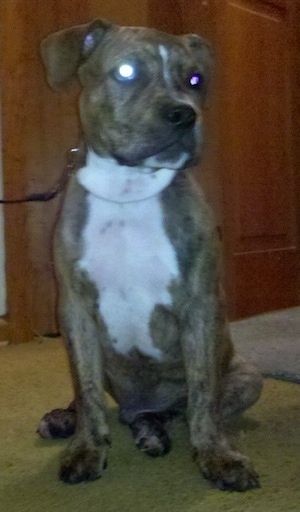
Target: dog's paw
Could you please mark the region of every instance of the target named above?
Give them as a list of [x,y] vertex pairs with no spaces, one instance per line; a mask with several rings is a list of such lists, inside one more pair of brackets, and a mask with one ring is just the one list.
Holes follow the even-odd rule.
[[255,489],[260,487],[259,479],[258,475],[247,458],[236,452],[232,452],[229,454],[227,453],[223,454],[215,453],[205,457],[199,457],[199,464],[204,477],[212,482],[218,489],[226,491],[238,491],[240,492],[248,490]]
[[153,457],[164,456],[171,450],[171,440],[165,428],[163,419],[158,414],[150,413],[139,414],[130,427],[134,437],[137,448],[148,455]]
[[50,412],[45,414],[40,423],[37,429],[37,432],[42,438],[49,439],[67,438],[72,436],[75,432],[76,420],[76,414],[74,409],[67,408],[69,409],[55,409]]
[[79,483],[83,481],[88,481],[95,480],[101,477],[107,466],[107,460],[109,445],[109,443],[104,441],[101,445],[96,445],[89,441],[85,441],[74,439],[63,454],[60,469],[59,476],[62,481],[68,483]]
[[142,435],[136,438],[135,441],[137,448],[148,455],[154,457],[163,456],[170,452],[171,446],[171,441],[167,433],[164,436],[158,437],[155,435]]

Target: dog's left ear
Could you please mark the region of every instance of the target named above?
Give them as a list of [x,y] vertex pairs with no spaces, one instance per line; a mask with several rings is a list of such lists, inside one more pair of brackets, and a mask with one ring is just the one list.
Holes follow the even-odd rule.
[[96,47],[103,39],[108,31],[117,27],[106,20],[98,19],[90,23],[72,27],[55,33],[48,36],[41,44],[41,53],[47,72],[47,76],[50,86],[55,89],[65,85],[75,76],[80,65],[86,60]]
[[203,102],[204,108],[208,106],[207,94],[209,85],[210,83],[213,69],[214,57],[214,53],[211,44],[205,39],[198,35],[194,34],[190,34],[182,36],[190,50],[192,51],[196,59],[199,63],[199,67],[202,67],[203,73],[204,82],[202,86],[203,94]]

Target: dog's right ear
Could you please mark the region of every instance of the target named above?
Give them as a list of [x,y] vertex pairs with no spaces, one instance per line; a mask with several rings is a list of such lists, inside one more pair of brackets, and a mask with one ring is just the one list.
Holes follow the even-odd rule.
[[88,24],[82,25],[69,28],[50,35],[41,42],[41,54],[46,68],[49,85],[55,89],[63,86],[69,83],[76,74],[79,67],[87,58],[101,41],[107,32],[117,26],[107,21],[102,19],[98,19]]

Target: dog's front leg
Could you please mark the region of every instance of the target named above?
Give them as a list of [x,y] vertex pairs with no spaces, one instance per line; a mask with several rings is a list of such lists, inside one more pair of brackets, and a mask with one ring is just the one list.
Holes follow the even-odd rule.
[[222,306],[217,292],[218,284],[212,271],[213,263],[209,255],[207,263],[203,259],[197,271],[191,278],[191,298],[185,311],[182,340],[188,388],[188,418],[191,442],[195,450],[196,459],[204,476],[222,490],[233,490],[242,491],[260,486],[257,475],[248,459],[240,453],[231,447],[224,434],[218,409],[222,371],[222,363],[225,356],[224,324],[225,320]]
[[86,301],[81,297],[68,295],[67,300],[61,304],[60,311],[61,323],[69,356],[74,386],[76,403],[76,432],[69,445],[63,454],[60,471],[60,477],[64,482],[75,483],[86,480],[93,480],[101,476],[107,464],[107,455],[109,447],[109,431],[106,416],[106,406],[103,385],[103,375],[100,346],[97,334],[96,323]]

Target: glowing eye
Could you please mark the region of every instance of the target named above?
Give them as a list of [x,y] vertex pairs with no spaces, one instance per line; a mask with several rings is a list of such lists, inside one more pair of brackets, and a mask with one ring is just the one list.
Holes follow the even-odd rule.
[[137,75],[137,71],[135,66],[133,64],[127,63],[123,63],[125,64],[122,64],[116,69],[115,74],[116,78],[120,81],[129,81],[135,79]]
[[203,77],[202,75],[198,73],[193,73],[189,78],[189,84],[194,88],[199,88],[202,86],[203,82]]
[[123,64],[125,65],[120,66],[119,71],[120,76],[121,76],[128,79],[132,78],[135,74],[133,66],[132,66],[128,64]]

